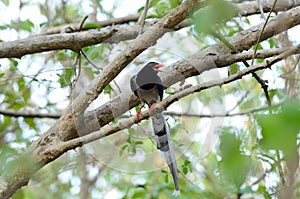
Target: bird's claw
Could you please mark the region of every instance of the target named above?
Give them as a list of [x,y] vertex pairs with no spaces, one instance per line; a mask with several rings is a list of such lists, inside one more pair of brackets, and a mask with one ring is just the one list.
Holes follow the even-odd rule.
[[153,111],[153,110],[155,107],[157,103],[153,103],[150,107],[149,110],[152,111]]

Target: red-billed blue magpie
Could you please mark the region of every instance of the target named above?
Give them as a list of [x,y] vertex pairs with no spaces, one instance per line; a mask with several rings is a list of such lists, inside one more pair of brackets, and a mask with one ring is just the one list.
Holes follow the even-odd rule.
[[[151,110],[153,109],[156,103],[160,102],[163,98],[163,85],[161,79],[158,75],[158,73],[163,71],[159,68],[164,65],[154,62],[150,62],[143,67],[138,73],[131,78],[130,83],[131,89],[134,93],[140,100],[142,102],[142,106],[140,108],[137,113],[137,118],[139,119],[141,112],[141,110],[146,103]],[[177,165],[174,151],[170,135],[169,130],[164,117],[161,112],[150,116],[154,132],[154,137],[156,141],[157,145],[157,149],[159,150],[160,154],[166,161],[171,172],[175,186],[175,192],[172,194],[176,196],[180,195],[180,191],[178,183],[178,176]]]

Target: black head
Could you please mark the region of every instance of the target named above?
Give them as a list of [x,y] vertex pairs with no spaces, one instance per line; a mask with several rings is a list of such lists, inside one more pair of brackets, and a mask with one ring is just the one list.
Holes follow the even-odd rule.
[[138,73],[136,78],[136,82],[139,87],[145,89],[149,89],[155,86],[156,85],[162,85],[162,83],[160,77],[156,74],[159,72],[161,72],[162,71],[158,69],[164,65],[154,62],[150,62],[144,66]]
[[156,62],[150,62],[144,66],[141,70],[140,72],[145,73],[151,73],[156,72],[154,73],[162,72],[162,70],[160,70],[160,66],[161,67],[165,66],[162,64],[160,64]]

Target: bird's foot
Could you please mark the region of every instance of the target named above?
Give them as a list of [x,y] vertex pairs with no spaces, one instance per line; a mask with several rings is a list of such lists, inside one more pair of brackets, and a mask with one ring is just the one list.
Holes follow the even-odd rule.
[[158,102],[156,102],[152,104],[149,109],[151,111],[153,111],[157,103]]
[[139,121],[140,119],[141,111],[141,107],[137,112],[137,115],[136,116]]
[[161,113],[164,109],[165,108],[160,105],[159,106],[159,102],[156,102],[152,104],[149,109],[151,113],[150,114],[150,115],[154,115],[158,113]]

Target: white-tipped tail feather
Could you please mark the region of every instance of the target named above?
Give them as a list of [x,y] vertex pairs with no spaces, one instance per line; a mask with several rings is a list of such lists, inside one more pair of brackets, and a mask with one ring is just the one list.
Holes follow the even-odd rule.
[[154,132],[154,136],[157,143],[157,147],[159,151],[160,156],[167,162],[169,168],[172,175],[175,187],[175,189],[173,195],[176,196],[180,195],[180,191],[178,183],[178,175],[176,159],[174,150],[173,146],[168,127],[167,126],[165,119],[162,113],[158,113],[150,117],[151,118]]

